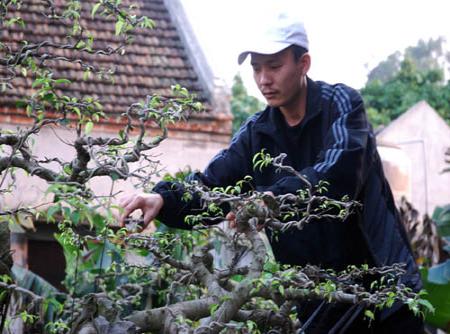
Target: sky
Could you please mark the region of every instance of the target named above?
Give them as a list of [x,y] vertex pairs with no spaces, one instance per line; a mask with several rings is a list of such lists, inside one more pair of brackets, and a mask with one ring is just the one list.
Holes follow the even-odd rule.
[[237,66],[237,56],[245,43],[244,34],[259,21],[277,10],[293,11],[303,20],[308,34],[312,61],[309,76],[315,80],[322,80],[331,83],[342,82],[357,89],[363,87],[366,81],[368,72],[380,62],[396,51],[403,51],[406,47],[416,45],[419,39],[427,39],[443,36],[447,41],[447,49],[450,49],[450,0],[316,0],[312,1],[298,0],[180,0],[211,68],[216,76],[224,81],[226,85],[231,86],[234,75],[240,73],[248,90],[251,94],[261,98],[252,79],[251,68],[248,61],[241,66]]

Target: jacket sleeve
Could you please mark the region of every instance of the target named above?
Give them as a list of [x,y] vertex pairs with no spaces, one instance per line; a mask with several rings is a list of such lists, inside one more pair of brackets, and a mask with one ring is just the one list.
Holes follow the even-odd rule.
[[[334,114],[326,135],[324,146],[314,164],[300,171],[314,186],[321,180],[329,182],[328,191],[329,196],[338,199],[347,194],[352,199],[357,197],[365,181],[366,176],[372,163],[374,144],[373,134],[365,112],[364,106],[361,96],[355,91],[342,86],[336,86],[330,101],[331,105],[330,110],[334,110]],[[293,193],[306,186],[299,178],[289,176],[282,179],[266,189],[276,195],[288,193]]]
[[[251,118],[238,132],[233,138],[228,149],[223,150],[216,155],[210,162],[203,173],[197,172],[192,174],[187,177],[186,182],[196,181],[210,188],[221,186],[233,185],[250,173],[249,165],[251,162],[249,136]],[[189,229],[193,227],[184,222],[185,216],[201,212],[202,204],[200,198],[194,193],[192,199],[186,201],[183,197],[185,190],[181,183],[161,181],[152,189],[163,197],[164,205],[158,217],[165,225],[178,228]]]

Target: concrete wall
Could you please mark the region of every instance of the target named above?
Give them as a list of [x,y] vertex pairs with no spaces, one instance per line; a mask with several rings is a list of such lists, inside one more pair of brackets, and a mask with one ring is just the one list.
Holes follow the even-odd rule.
[[412,197],[412,186],[411,177],[412,167],[411,160],[405,152],[399,146],[389,145],[385,143],[378,143],[377,148],[381,158],[385,175],[390,185],[396,204],[399,205],[402,197],[406,197],[409,201]]
[[432,214],[436,206],[441,206],[450,203],[450,173],[441,173],[446,166],[445,159],[445,151],[450,145],[450,128],[445,122],[424,100],[413,106],[412,108],[392,123],[377,136],[377,141],[392,144],[400,148],[403,153],[411,160],[411,197],[408,199],[421,214]]

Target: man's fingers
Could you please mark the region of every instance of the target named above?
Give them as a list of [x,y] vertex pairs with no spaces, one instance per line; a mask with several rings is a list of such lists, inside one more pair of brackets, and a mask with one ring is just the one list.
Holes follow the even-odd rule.
[[121,223],[121,226],[124,226],[125,222],[125,219],[135,210],[140,208],[140,204],[138,200],[133,200],[126,206],[124,207],[124,211],[122,215],[120,223]]
[[225,218],[227,220],[235,220],[236,216],[234,212],[233,213],[232,211],[228,213]]
[[135,193],[134,195],[126,196],[120,199],[119,204],[121,207],[125,207],[131,203],[136,197]]
[[230,212],[226,215],[225,219],[229,222],[228,224],[230,228],[235,229],[236,227],[236,216],[234,212]]
[[136,197],[137,196],[133,194],[122,198],[119,200],[119,204],[123,209],[123,211],[119,219],[119,222],[122,227],[125,225],[125,220],[129,215],[129,214],[133,211],[129,209],[129,206]]
[[139,209],[142,211],[144,228],[148,226],[151,221],[158,215],[164,203],[162,196],[158,194],[138,194],[122,199],[123,214],[120,219],[120,225],[124,227],[126,218],[133,212]]
[[144,215],[143,220],[143,229],[145,229],[155,217],[155,213],[154,210],[147,210]]

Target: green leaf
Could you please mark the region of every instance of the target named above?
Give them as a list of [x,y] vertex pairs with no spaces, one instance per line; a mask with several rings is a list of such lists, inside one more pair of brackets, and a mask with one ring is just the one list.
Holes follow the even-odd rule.
[[219,304],[213,304],[211,305],[210,306],[210,314],[213,315],[215,311],[219,308]]
[[72,168],[70,164],[65,164],[63,168],[63,171],[68,175],[72,175]]
[[37,88],[35,87],[45,84],[43,83],[48,83],[48,79],[46,78],[39,78],[35,80],[32,84],[32,88]]
[[45,94],[42,98],[43,101],[45,101],[49,102],[54,103],[56,99],[56,95],[53,93],[49,93]]
[[16,107],[19,108],[24,108],[28,105],[26,101],[20,100],[16,102]]
[[81,110],[77,107],[73,107],[73,111],[74,111],[80,119],[81,116]]
[[120,35],[121,32],[123,28],[125,22],[121,19],[120,19],[116,22],[115,29],[115,35]]
[[280,268],[279,264],[273,261],[267,261],[264,265],[264,270],[269,272],[271,273],[275,273],[279,271],[280,269]]
[[83,211],[82,214],[84,217],[88,222],[90,228],[91,230],[94,226],[94,223],[93,218],[91,212],[87,211]]
[[100,2],[96,4],[95,4],[92,9],[91,14],[91,15],[93,19],[95,15],[101,5],[101,2]]
[[80,212],[78,210],[71,212],[71,218],[70,218],[72,222],[72,223],[77,224],[79,223],[80,219]]
[[89,80],[90,74],[91,76],[91,71],[89,70],[85,70],[83,74],[83,79],[85,82],[88,78]]
[[90,134],[92,130],[94,125],[92,121],[88,121],[85,126],[85,134]]
[[365,310],[364,315],[368,318],[372,320],[376,319],[375,318],[375,316],[373,312],[369,310]]
[[263,153],[265,149],[262,149],[261,152],[256,153],[253,158],[252,160],[252,164],[255,165],[256,161],[259,161],[257,160],[261,158],[260,157]]
[[47,218],[48,220],[52,219],[55,213],[59,211],[60,211],[60,207],[58,206],[54,206],[50,207],[47,211]]
[[2,304],[7,296],[7,292],[8,291],[4,290],[0,292],[0,302],[2,302]]
[[242,275],[233,275],[235,276],[231,276],[230,279],[237,282],[241,282],[244,278],[244,276]]
[[[428,270],[425,268],[421,268],[421,274],[424,285],[424,289],[426,289],[427,293],[426,300],[429,301],[435,310],[434,314],[429,312],[425,314],[425,322],[431,325],[445,330],[450,322],[450,298],[447,297],[450,296],[450,282],[446,284],[436,284],[429,281],[428,276]],[[419,300],[419,304],[426,306]]]
[[106,222],[103,216],[99,214],[95,214],[93,217],[93,221],[94,227],[95,227],[97,231],[101,231],[106,226]]
[[71,81],[65,78],[61,78],[54,81],[57,84],[71,84]]
[[86,45],[86,43],[82,40],[81,40],[74,46],[78,49],[83,49]]
[[418,299],[418,303],[426,308],[427,311],[433,313],[435,312],[435,308],[434,307],[429,301],[424,299],[420,299],[419,301]]
[[120,178],[119,174],[118,174],[114,172],[113,171],[110,175],[110,178],[114,181],[119,180],[117,179],[121,179]]
[[[102,104],[97,101],[94,101],[94,105],[97,109],[102,110],[103,108]],[[95,116],[99,117],[96,115],[95,115]]]

